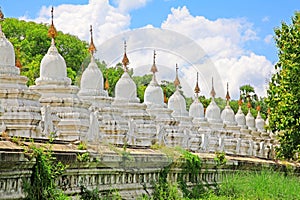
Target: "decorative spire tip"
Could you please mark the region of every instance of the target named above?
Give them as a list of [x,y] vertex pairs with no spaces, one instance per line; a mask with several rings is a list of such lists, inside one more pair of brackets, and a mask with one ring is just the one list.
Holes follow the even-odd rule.
[[210,93],[213,98],[215,97],[216,93],[214,89],[214,85],[213,78],[212,76],[212,86],[211,93]]
[[48,36],[53,39],[57,36],[57,32],[53,22],[53,18],[54,14],[53,16],[54,9],[52,6],[51,13],[51,23],[50,27],[48,31]]
[[3,21],[4,19],[4,15],[2,11],[2,8],[0,6],[0,21]]
[[197,71],[197,78],[196,85],[194,91],[197,95],[200,93],[200,89],[198,83],[198,75],[199,75]]
[[229,102],[231,98],[229,94],[229,85],[227,81],[227,90],[226,97],[225,97],[227,101],[228,102]]
[[176,77],[174,81],[174,84],[176,88],[180,85],[180,82],[178,76],[178,68],[179,70],[177,63],[176,64]]
[[124,66],[124,71],[127,72],[128,70],[127,64],[128,66],[129,64],[129,60],[127,56],[126,51],[127,45],[126,44],[126,40],[124,40],[124,55],[122,60],[123,68]]
[[90,44],[88,49],[91,55],[93,56],[94,52],[95,54],[96,48],[93,41],[93,34],[92,25],[90,25],[90,38],[91,36],[90,40]]
[[150,71],[154,74],[154,73],[158,72],[156,65],[155,58],[156,60],[156,52],[154,49],[153,56],[153,64]]

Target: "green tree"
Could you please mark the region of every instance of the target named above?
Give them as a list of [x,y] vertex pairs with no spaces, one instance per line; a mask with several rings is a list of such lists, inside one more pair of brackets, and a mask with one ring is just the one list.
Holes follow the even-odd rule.
[[248,101],[247,97],[248,99],[249,97],[251,101],[255,101],[259,99],[258,98],[255,92],[254,87],[249,84],[244,85],[240,86],[240,93],[241,97],[244,102]]
[[140,100],[140,102],[144,102],[144,93],[146,88],[151,81],[152,79],[152,74],[145,74],[147,75],[139,76],[134,76],[132,77],[137,86],[137,95]]
[[275,39],[278,50],[279,61],[275,64],[276,73],[273,75],[269,84],[267,103],[270,109],[269,127],[273,132],[277,134],[280,145],[277,149],[277,156],[287,159],[298,159],[297,156],[300,150],[300,75],[300,12],[296,12],[294,17],[292,19],[292,23],[289,25],[282,21],[281,27],[275,28]]
[[[28,22],[12,18],[7,18],[1,23],[2,25],[3,31],[8,39],[10,40],[13,45],[15,49],[16,55],[19,59],[22,65],[21,75],[27,76],[29,78],[28,85],[33,85],[35,80],[39,75],[40,62],[50,46],[51,40],[47,35],[48,33],[48,25],[43,24],[39,24],[32,22]],[[69,34],[65,34],[59,31],[57,36],[55,40],[57,48],[59,52],[64,58],[66,62],[68,75],[72,80],[73,84],[75,82],[77,74],[81,72],[81,65],[83,61],[88,55],[87,47],[87,43],[80,40],[76,37]]]

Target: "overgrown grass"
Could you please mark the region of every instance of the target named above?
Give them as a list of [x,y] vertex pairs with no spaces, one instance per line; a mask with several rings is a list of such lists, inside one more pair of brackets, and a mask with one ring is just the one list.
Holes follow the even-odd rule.
[[252,200],[261,199],[265,200],[272,199],[285,199],[289,200],[296,199],[300,199],[300,181],[299,177],[289,175],[271,170],[265,169],[261,171],[245,172],[238,172],[229,176],[228,174],[222,184],[220,184],[219,189],[216,193],[210,192],[207,199],[215,200],[216,199],[243,199]]
[[[261,171],[250,171],[237,172],[233,174],[228,175],[225,179],[222,184],[220,184],[217,190],[208,189],[201,192],[203,192],[198,199],[207,200],[273,200],[277,199],[284,200],[293,200],[300,199],[300,178],[296,176],[286,174],[281,172],[277,172],[272,170],[265,169]],[[180,199],[189,200],[190,198],[186,197],[177,183],[166,182],[163,186],[160,182],[160,184],[155,186],[154,195],[151,197],[147,197],[139,198],[144,200],[153,199],[173,199],[175,200]]]

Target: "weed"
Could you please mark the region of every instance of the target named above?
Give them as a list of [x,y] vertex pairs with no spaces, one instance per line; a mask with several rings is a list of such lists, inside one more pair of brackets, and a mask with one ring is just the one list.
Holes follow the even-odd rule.
[[86,153],[81,153],[83,154],[79,153],[77,155],[77,160],[80,162],[86,162],[90,161],[90,155],[87,151]]

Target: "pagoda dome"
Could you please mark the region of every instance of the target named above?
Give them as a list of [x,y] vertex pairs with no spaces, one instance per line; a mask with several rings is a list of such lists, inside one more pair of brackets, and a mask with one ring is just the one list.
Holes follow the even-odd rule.
[[245,118],[246,118],[246,125],[247,125],[249,129],[254,130],[256,130],[255,125],[255,120],[253,116],[250,111],[250,109],[249,109],[247,114]]
[[189,116],[193,117],[194,118],[199,118],[203,119],[204,117],[204,108],[201,102],[200,103],[198,99],[199,98],[195,99],[193,103],[191,105],[189,111]]
[[257,107],[259,107],[258,110],[257,116],[255,120],[255,125],[258,131],[265,131],[264,125],[265,127],[265,122],[261,115],[260,110],[260,106]]
[[100,95],[100,96],[105,94],[104,90],[103,89],[103,76],[101,71],[98,67],[97,63],[96,63],[94,58],[92,54],[91,57],[91,61],[88,66],[83,73],[81,79],[81,83],[80,88],[81,88],[79,93],[85,93],[88,95],[94,95],[92,96]]
[[216,94],[214,89],[213,80],[212,78],[212,83],[211,98],[212,96],[211,101],[207,108],[206,107],[205,118],[207,118],[207,121],[213,123],[222,123],[222,120],[220,114],[220,109],[216,103],[214,99]]
[[220,109],[217,105],[214,100],[214,98],[212,98],[212,100],[209,105],[206,109],[205,117],[207,118],[208,122],[217,123],[221,123],[222,121],[220,115]]
[[226,105],[224,109],[221,114],[221,119],[222,119],[224,124],[229,125],[237,125],[237,124],[235,120],[235,116],[234,112],[230,106],[229,102],[231,97],[230,96],[229,91],[229,87],[227,82],[227,86],[226,101]]
[[153,83],[153,81],[152,80],[145,90],[144,97],[144,103],[148,105],[159,105],[163,106],[164,104],[164,97],[162,88],[157,84]]
[[229,105],[225,106],[225,107],[221,114],[221,118],[225,124],[229,124],[232,125],[236,124],[234,110],[233,112],[232,108]]
[[235,119],[238,124],[238,126],[240,126],[245,127],[246,125],[246,119],[244,114],[241,108],[241,106],[239,106],[239,108],[235,116]]
[[59,54],[57,49],[54,43],[54,39],[52,37],[52,40],[50,48],[49,48],[47,53],[43,58],[40,65],[40,78],[43,79],[59,80],[64,79],[67,77],[67,72],[66,63],[63,57]]
[[116,84],[115,89],[115,99],[118,100],[123,100],[131,102],[138,102],[139,100],[137,97],[137,91],[135,82],[132,79],[129,75],[127,71],[126,70]]
[[155,73],[158,72],[155,62],[155,58],[156,54],[154,49],[153,62],[153,64],[150,71],[153,73],[151,82],[150,83],[146,88],[144,94],[144,102],[146,105],[153,106],[164,106],[164,96],[162,88],[161,88],[156,79],[156,77]]
[[194,118],[197,119],[204,119],[204,108],[202,104],[199,100],[200,86],[199,88],[198,81],[199,74],[197,71],[197,78],[196,85],[194,90],[195,94],[195,98],[193,102],[190,106],[189,112],[189,116]]
[[170,98],[169,97],[168,104],[168,108],[172,110],[173,110],[173,116],[187,116],[188,114],[186,110],[186,102],[183,96],[180,93],[178,88]]
[[13,46],[10,41],[6,38],[4,33],[2,31],[1,24],[0,27],[0,65],[5,66],[15,66],[15,54]]

